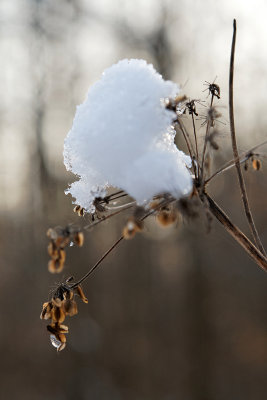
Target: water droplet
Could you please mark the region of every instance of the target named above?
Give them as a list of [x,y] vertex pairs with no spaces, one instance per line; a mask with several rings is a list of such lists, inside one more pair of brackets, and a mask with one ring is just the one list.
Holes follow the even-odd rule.
[[74,244],[74,242],[71,241],[69,245],[71,248]]
[[55,335],[50,335],[50,340],[52,345],[57,349],[60,347],[61,343],[56,337]]

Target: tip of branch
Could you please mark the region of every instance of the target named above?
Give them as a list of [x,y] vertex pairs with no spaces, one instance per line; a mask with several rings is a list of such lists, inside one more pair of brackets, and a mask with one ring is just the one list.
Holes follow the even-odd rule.
[[233,27],[235,31],[236,29],[236,19],[234,19],[233,22]]

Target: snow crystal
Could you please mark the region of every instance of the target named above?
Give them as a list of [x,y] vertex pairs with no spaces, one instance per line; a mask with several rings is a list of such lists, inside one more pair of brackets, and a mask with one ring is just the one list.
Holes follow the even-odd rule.
[[173,112],[165,108],[164,101],[167,97],[174,97],[179,91],[177,85],[170,81],[165,81],[155,70],[152,65],[148,65],[144,60],[132,60],[121,61],[104,71],[102,78],[90,88],[86,100],[77,109],[72,128],[65,139],[64,150],[64,161],[66,168],[78,176],[79,180],[73,183],[66,192],[71,194],[76,199],[75,203],[83,207],[90,212],[94,211],[93,201],[97,197],[104,197],[107,187],[113,186],[124,190],[141,204],[152,199],[155,194],[169,193],[178,198],[189,194],[192,189],[192,180],[188,168],[191,162],[189,157],[177,149],[174,143],[174,132],[172,128],[172,122],[175,116]]

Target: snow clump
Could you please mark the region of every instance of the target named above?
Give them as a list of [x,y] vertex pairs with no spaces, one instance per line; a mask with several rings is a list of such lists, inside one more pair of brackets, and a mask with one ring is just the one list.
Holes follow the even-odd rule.
[[78,176],[79,180],[73,183],[66,192],[71,194],[75,199],[75,203],[84,208],[89,212],[94,212],[93,200],[97,197],[104,197],[109,186],[116,187],[125,191],[141,205],[145,204],[157,194],[168,193],[177,198],[188,195],[192,189],[192,178],[188,169],[191,165],[190,157],[178,150],[174,142],[175,135],[172,125],[175,115],[173,111],[166,109],[164,99],[176,96],[179,90],[175,83],[163,80],[161,75],[156,72],[152,65],[148,65],[144,60],[133,59],[129,60],[125,59],[105,70],[100,80],[91,87],[83,104],[78,106],[72,127],[65,140],[64,147],[64,161],[66,168]]

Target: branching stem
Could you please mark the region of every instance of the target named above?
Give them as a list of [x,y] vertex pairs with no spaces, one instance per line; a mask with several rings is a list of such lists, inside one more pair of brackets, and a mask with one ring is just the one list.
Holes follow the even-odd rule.
[[228,217],[215,202],[209,195],[205,193],[205,196],[208,202],[210,211],[216,218],[224,227],[227,231],[245,250],[257,264],[261,268],[267,273],[267,259],[256,247],[241,231],[237,226],[232,223]]

